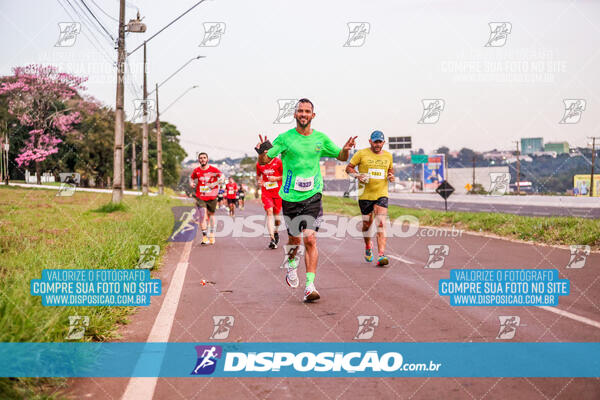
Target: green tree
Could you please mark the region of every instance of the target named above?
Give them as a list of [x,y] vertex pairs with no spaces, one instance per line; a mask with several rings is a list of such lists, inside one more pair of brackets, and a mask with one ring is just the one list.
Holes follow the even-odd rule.
[[[179,181],[181,169],[181,164],[187,155],[186,151],[179,144],[180,133],[175,125],[165,121],[161,121],[162,146],[163,150],[162,156],[163,164],[163,181],[165,186],[175,188],[177,187]],[[157,156],[156,130],[152,128],[152,133],[149,140],[149,157],[150,179],[153,185],[157,185],[158,179]]]

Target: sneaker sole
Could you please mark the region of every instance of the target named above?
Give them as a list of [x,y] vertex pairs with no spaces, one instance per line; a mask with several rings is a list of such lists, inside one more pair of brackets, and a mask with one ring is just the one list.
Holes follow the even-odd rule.
[[304,302],[313,302],[320,299],[320,295],[319,294],[316,290],[312,292],[305,298],[304,297]]
[[295,285],[292,285],[290,281],[287,276],[286,274],[286,282],[288,285],[289,286],[293,288],[297,288],[299,285],[299,281],[298,279],[295,283]]
[[389,259],[388,261],[387,259],[377,263],[377,266],[382,267],[384,267],[388,265],[389,263]]

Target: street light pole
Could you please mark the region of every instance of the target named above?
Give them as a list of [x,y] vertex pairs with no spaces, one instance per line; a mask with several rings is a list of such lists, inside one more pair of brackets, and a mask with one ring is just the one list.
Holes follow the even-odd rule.
[[132,176],[132,190],[135,190],[136,186],[137,179],[136,168],[136,141],[135,130],[132,135],[132,144],[131,142],[132,150],[131,158]]
[[[158,179],[158,184],[159,194],[164,194],[163,170],[162,161],[162,136],[160,122],[160,116],[158,94],[158,89],[160,85],[156,84],[155,93],[156,91],[156,120],[155,125],[157,137],[157,157]],[[198,87],[197,85],[194,85],[177,98],[170,104],[166,107],[165,112],[175,103],[191,90]]]
[[595,141],[596,139],[600,139],[600,137],[588,137],[592,139],[592,148],[591,171],[590,184],[589,195],[593,197],[594,191],[594,175],[595,155]]
[[162,137],[161,132],[159,112],[158,89],[159,84],[156,84],[156,123],[157,145],[157,151],[158,185],[158,189],[160,195],[164,194],[163,173],[162,160]]
[[206,56],[198,56],[193,58],[192,58],[175,71],[168,77],[159,84],[158,83],[157,88],[150,92],[149,91],[149,95],[153,94],[156,90],[166,83],[169,80],[193,61],[196,60],[203,58],[206,58]]
[[148,195],[149,168],[148,163],[148,125],[147,118],[148,114],[147,109],[147,88],[146,53],[146,42],[144,42],[143,49],[144,47],[143,68],[144,68],[143,75],[143,114],[142,137],[142,195]]
[[517,185],[517,194],[521,195],[520,194],[520,160],[519,155],[520,157],[519,146],[519,141],[515,141],[516,145],[516,153],[517,173],[517,177],[516,181]]
[[172,106],[180,99],[186,94],[190,91],[194,89],[200,87],[197,85],[195,85],[189,88],[185,91],[171,103],[167,106],[163,112],[163,114],[167,112],[168,109]]
[[123,164],[124,158],[123,154],[124,140],[124,83],[123,79],[124,73],[125,51],[125,0],[120,0],[119,13],[119,22],[117,72],[116,104],[115,108],[114,149],[113,172],[113,182],[112,203],[121,203],[123,196]]

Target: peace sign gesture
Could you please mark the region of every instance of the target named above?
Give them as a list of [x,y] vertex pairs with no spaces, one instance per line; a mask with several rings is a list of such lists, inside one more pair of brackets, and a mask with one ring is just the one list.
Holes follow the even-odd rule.
[[355,147],[355,141],[357,137],[358,136],[353,136],[355,137],[350,137],[346,143],[343,147],[343,150],[348,151],[353,148]]
[[265,134],[263,138],[263,136],[259,134],[259,142],[255,147],[256,150],[258,151],[263,143],[268,141],[267,137]]

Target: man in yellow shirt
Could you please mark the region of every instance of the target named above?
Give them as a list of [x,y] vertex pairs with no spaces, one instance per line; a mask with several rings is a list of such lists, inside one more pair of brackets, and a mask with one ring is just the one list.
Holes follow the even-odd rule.
[[365,244],[365,260],[369,262],[373,260],[372,240],[368,232],[375,219],[377,228],[378,260],[377,265],[382,267],[389,264],[388,258],[384,255],[386,243],[385,226],[388,204],[388,182],[394,182],[393,158],[391,153],[382,149],[386,139],[381,131],[373,131],[369,139],[370,147],[357,151],[346,168],[348,175],[359,180],[358,190],[359,198],[359,207],[363,216],[363,224],[362,228]]

